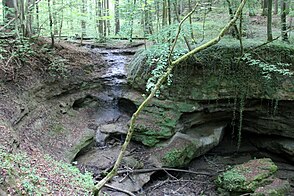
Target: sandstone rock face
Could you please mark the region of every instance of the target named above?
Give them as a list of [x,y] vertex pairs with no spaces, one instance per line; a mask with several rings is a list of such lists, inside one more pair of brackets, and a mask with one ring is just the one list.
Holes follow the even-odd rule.
[[243,130],[260,134],[271,135],[283,136],[285,137],[294,138],[294,129],[293,131],[294,123],[294,101],[279,101],[276,103],[273,101],[251,100],[249,107],[245,110],[243,120]]
[[273,136],[266,136],[260,137],[262,136],[255,136],[257,137],[253,137],[251,140],[256,147],[267,150],[274,153],[279,154],[291,161],[294,162],[294,139],[290,138],[281,137]]

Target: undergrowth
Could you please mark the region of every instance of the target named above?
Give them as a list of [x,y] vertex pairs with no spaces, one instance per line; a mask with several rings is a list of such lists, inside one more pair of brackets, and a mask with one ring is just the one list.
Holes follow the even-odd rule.
[[28,155],[24,152],[14,153],[9,153],[0,148],[0,188],[7,192],[10,195],[91,195],[94,184],[90,173],[81,174],[77,168],[69,164],[59,161],[57,161],[47,155],[43,155],[39,153],[35,153],[32,155]]

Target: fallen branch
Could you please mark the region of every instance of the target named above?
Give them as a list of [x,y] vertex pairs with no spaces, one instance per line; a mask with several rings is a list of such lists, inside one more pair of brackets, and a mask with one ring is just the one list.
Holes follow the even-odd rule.
[[[122,161],[123,157],[130,142],[134,131],[136,120],[138,116],[148,103],[149,103],[161,86],[167,79],[175,67],[177,65],[191,56],[192,56],[198,52],[208,48],[209,47],[218,43],[232,25],[234,25],[240,15],[243,8],[244,7],[247,0],[242,0],[233,18],[221,31],[217,37],[202,45],[196,48],[174,61],[170,63],[166,70],[166,71],[158,80],[155,86],[152,90],[148,97],[144,100],[138,108],[137,110],[132,116],[129,127],[124,144],[123,143],[122,147],[115,164],[113,168],[109,174],[105,177],[94,187],[94,191],[95,193],[99,192],[104,185],[117,174],[118,169]],[[176,37],[178,37],[181,29],[181,25],[182,23],[181,22],[177,30],[179,30]],[[178,39],[175,39],[174,44],[174,46],[177,40]],[[187,18],[189,17],[184,17]]]
[[149,168],[147,169],[130,170],[122,170],[117,172],[117,174],[132,173],[147,173],[157,171],[171,171],[187,173],[198,175],[202,175],[213,176],[215,175],[210,173],[204,172],[199,172],[188,170],[172,168]]
[[131,196],[137,196],[129,191],[116,187],[112,186],[108,184],[105,184],[105,187],[113,189],[118,191],[121,192],[125,193]]

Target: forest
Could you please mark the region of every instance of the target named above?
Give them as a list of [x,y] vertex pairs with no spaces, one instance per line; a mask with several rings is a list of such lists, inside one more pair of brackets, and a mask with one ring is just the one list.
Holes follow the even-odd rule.
[[294,79],[294,3],[290,0],[0,0],[0,195],[196,195],[294,195]]

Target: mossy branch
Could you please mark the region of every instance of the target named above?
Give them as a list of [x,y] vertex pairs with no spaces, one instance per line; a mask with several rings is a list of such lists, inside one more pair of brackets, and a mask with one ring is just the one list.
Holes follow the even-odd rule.
[[[176,65],[185,60],[196,53],[205,49],[213,45],[217,44],[229,29],[232,25],[234,25],[236,21],[240,15],[243,8],[247,0],[242,0],[235,14],[233,19],[223,28],[217,37],[206,43],[194,49],[176,60],[172,62],[171,62],[166,71],[159,79],[156,84],[154,88],[149,95],[142,103],[138,108],[136,112],[133,114],[131,119],[130,124],[125,141],[123,145],[116,161],[113,168],[110,173],[100,181],[99,182],[95,187],[95,191],[93,192],[99,192],[103,186],[117,174],[117,171],[122,161],[123,157],[130,142],[134,131],[136,120],[138,116],[140,113],[151,100],[154,96],[161,86],[167,79]],[[182,21],[179,25],[178,30],[177,37],[178,37],[181,29]],[[183,18],[187,20],[188,17]],[[175,42],[177,41],[176,39]]]

